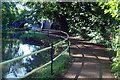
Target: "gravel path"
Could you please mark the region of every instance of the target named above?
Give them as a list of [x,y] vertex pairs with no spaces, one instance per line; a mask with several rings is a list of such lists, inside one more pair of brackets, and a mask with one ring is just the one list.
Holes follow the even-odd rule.
[[66,73],[63,77],[64,78],[78,80],[76,79],[85,80],[115,80],[113,74],[112,72],[111,74],[110,60],[106,53],[107,53],[106,48],[104,48],[104,46],[93,43],[91,43],[87,41],[83,41],[78,39],[74,37],[70,37],[71,45],[71,50],[75,53],[71,55],[73,58],[73,63],[72,61],[71,65]]

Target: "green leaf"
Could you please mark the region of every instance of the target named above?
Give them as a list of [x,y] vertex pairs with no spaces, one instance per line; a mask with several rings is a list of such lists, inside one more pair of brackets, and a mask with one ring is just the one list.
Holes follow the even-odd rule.
[[100,5],[104,2],[100,2],[99,5]]

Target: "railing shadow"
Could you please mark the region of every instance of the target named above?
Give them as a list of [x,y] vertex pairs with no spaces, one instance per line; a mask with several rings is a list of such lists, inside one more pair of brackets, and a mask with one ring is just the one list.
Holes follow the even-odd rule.
[[[109,62],[110,60],[108,55],[105,53],[107,53],[106,49],[102,49],[106,47],[103,45],[92,43],[86,42],[82,40],[70,38],[71,44],[71,45],[70,49],[74,51],[72,52],[77,52],[75,51],[78,50],[80,51],[77,51],[78,52],[74,54],[81,54],[82,56],[83,57],[76,56],[78,57],[73,56],[73,58],[79,58],[79,59],[82,63],[82,64],[79,69],[79,70],[76,74],[74,78],[74,80],[76,80],[80,78],[80,79],[81,80],[83,79],[84,80],[88,80],[90,79],[86,78],[87,79],[81,78],[80,77],[82,74],[82,76],[84,75],[84,77],[91,77],[86,74],[85,76],[82,72],[85,66],[85,63],[89,62],[90,63],[95,63],[95,66],[92,66],[92,64],[87,64],[86,67],[92,67],[89,69],[91,69],[90,71],[94,70],[93,71],[97,70],[98,73],[98,78],[91,78],[90,80],[108,80],[107,79],[107,78],[105,78],[104,74],[108,74],[108,72],[105,72],[104,69],[106,70],[108,70],[103,67],[107,66],[108,68]],[[108,78],[108,79],[112,80],[114,80],[114,78]],[[95,56],[93,57],[85,57],[87,56]],[[97,67],[97,69],[94,69],[94,67]],[[96,77],[97,74],[95,74],[95,77]],[[98,48],[96,47],[100,47],[100,49]]]

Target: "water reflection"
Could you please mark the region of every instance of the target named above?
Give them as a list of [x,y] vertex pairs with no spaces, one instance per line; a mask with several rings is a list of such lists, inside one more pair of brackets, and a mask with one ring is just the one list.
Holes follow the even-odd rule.
[[[29,72],[35,68],[49,61],[50,59],[49,60],[49,55],[46,53],[40,53],[30,56],[26,57],[21,60],[16,61],[7,65],[7,67],[4,67],[9,70],[6,75],[5,77],[8,78],[19,78],[23,76],[28,72]],[[39,46],[24,44],[20,44],[18,51],[16,54],[18,53],[20,55],[24,55],[29,54],[35,51],[37,51],[37,49],[41,48]]]
[[[27,73],[26,70],[26,68],[25,67],[19,68],[19,66],[15,65],[16,66],[11,66],[10,71],[6,74],[5,78],[19,78],[23,76]],[[14,71],[13,69],[14,67]],[[18,68],[15,68],[16,67]]]
[[[36,48],[40,49],[40,47],[38,46],[35,47],[35,45],[22,44],[20,44],[20,49],[19,47],[18,53],[19,55],[23,54],[26,55],[31,53],[32,52],[36,51]],[[29,56],[23,59],[24,64],[25,63],[27,62],[26,59],[29,58],[32,60],[34,59],[30,56]],[[37,55],[36,53],[35,55]]]
[[[2,70],[3,74],[2,72],[3,78],[19,78],[23,76],[27,73],[34,69],[35,68],[40,66],[44,64],[50,60],[50,57],[49,50],[43,52],[30,56],[24,58],[11,63],[9,63],[5,65],[3,65]],[[8,60],[24,55],[29,54],[36,51],[42,49],[40,48],[46,47],[45,45],[37,46],[36,47],[35,43],[31,44],[31,43],[29,44],[28,42],[26,43],[19,39],[19,40],[14,37],[12,33],[10,34],[11,33],[7,34],[9,33],[4,33],[3,35],[2,42],[3,40],[2,45],[2,60],[4,61]],[[50,43],[46,43],[48,47],[49,44]],[[35,42],[34,40],[33,42]]]

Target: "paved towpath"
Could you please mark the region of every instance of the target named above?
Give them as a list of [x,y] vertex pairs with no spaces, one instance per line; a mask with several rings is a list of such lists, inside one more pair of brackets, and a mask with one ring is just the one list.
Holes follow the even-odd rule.
[[104,46],[93,43],[92,43],[85,41],[79,40],[79,39],[74,37],[70,37],[71,45],[71,50],[75,53],[71,55],[73,58],[73,63],[72,61],[71,66],[69,66],[68,70],[64,76],[62,77],[64,78],[78,80],[76,79],[84,80],[82,79],[87,80],[115,80],[113,74],[112,72],[111,74],[110,60],[106,53],[107,53],[106,48]]

